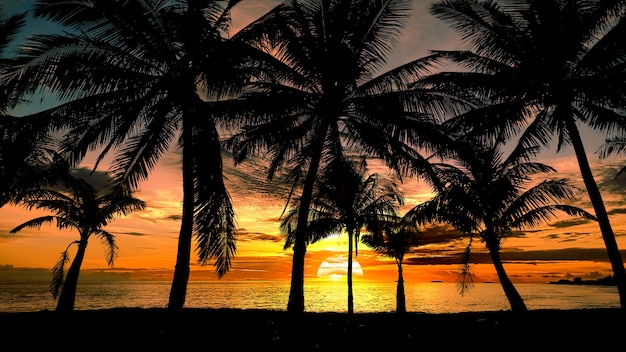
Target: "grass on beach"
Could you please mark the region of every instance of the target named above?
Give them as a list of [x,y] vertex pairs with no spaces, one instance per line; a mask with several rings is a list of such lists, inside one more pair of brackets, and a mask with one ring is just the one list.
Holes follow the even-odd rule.
[[529,348],[541,350],[571,348],[575,349],[625,346],[623,337],[626,332],[626,314],[618,308],[570,310],[532,310],[524,317],[505,311],[436,314],[412,313],[401,316],[391,313],[357,313],[351,317],[344,313],[306,313],[298,318],[290,316],[286,311],[187,308],[174,317],[165,309],[116,308],[99,310],[76,311],[66,316],[60,316],[51,311],[12,313],[0,313],[0,330],[4,346],[12,346],[15,350],[30,351],[46,350],[61,351],[171,351],[199,350],[240,351],[387,351],[430,348],[448,350],[455,348],[490,350],[519,350]]

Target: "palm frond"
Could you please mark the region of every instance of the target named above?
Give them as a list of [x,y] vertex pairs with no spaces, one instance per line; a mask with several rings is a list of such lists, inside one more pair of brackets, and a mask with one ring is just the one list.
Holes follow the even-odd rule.
[[115,240],[115,236],[107,231],[101,229],[95,230],[92,234],[98,237],[106,247],[105,257],[109,266],[113,266],[115,258],[117,257],[117,253],[118,247]]
[[62,252],[59,261],[55,265],[52,270],[52,279],[49,290],[53,296],[54,300],[58,297],[59,289],[63,286],[64,280],[64,272],[65,266],[69,261],[69,256],[68,252],[69,248],[72,244],[78,244],[78,241],[70,243],[66,249],[66,250]]
[[42,216],[44,217],[40,217],[33,219],[29,220],[17,226],[11,230],[10,229],[10,233],[16,233],[24,229],[25,228],[33,228],[40,229],[42,225],[50,223],[52,223],[57,218],[54,216]]
[[472,242],[470,237],[470,242],[466,247],[461,258],[461,263],[459,267],[459,274],[458,278],[457,287],[460,295],[462,296],[469,292],[474,286],[473,275],[472,258],[471,247]]

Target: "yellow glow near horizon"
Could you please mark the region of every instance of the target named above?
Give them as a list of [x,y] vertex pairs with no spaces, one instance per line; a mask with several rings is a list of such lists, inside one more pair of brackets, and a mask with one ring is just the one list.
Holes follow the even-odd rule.
[[[348,274],[348,261],[345,255],[339,255],[329,256],[322,262],[318,268],[316,277],[321,278],[329,278],[332,280],[337,280]],[[353,260],[352,265],[352,272],[353,276],[363,276],[364,274],[363,270],[361,266],[357,260]]]

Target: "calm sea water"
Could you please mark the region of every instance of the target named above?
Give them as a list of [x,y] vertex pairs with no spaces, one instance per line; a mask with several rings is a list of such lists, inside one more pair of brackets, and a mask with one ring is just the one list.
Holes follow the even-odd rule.
[[[228,308],[285,310],[288,302],[289,282],[257,281],[245,281],[239,282],[221,281],[217,282],[189,282],[186,307],[195,308]],[[448,313],[473,311],[511,310],[499,284],[476,284],[469,292],[462,296],[458,293],[455,283],[419,283],[406,285],[407,311],[430,313]],[[163,281],[90,281],[79,283],[75,309],[82,310],[128,307],[150,308],[166,306],[171,282]],[[529,309],[619,308],[619,299],[616,287],[537,284],[516,284]],[[14,312],[50,310],[55,309],[55,301],[48,291],[48,282],[39,281],[27,282],[0,282],[0,312]],[[305,310],[311,312],[347,312],[347,288],[344,282],[305,285]],[[386,312],[395,310],[395,283],[383,284],[354,283],[354,312]]]

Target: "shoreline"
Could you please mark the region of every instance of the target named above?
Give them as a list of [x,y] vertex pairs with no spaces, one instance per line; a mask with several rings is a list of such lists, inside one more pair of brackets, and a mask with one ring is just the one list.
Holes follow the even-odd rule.
[[47,310],[34,312],[0,313],[0,328],[3,333],[5,345],[18,347],[23,350],[50,349],[62,345],[64,351],[104,351],[137,349],[141,351],[181,351],[185,349],[225,349],[234,351],[351,351],[356,349],[389,351],[398,349],[437,346],[444,348],[460,348],[501,349],[513,346],[533,348],[551,346],[556,348],[609,347],[619,344],[626,329],[626,312],[620,308],[604,308],[565,310],[529,310],[523,317],[510,311],[494,311],[451,313],[427,313],[409,312],[402,316],[392,312],[382,313],[356,313],[350,316],[346,313],[305,313],[299,317],[290,316],[286,311],[256,309],[229,309],[185,308],[175,317],[164,308],[111,308],[96,310],[78,310],[63,316]]

